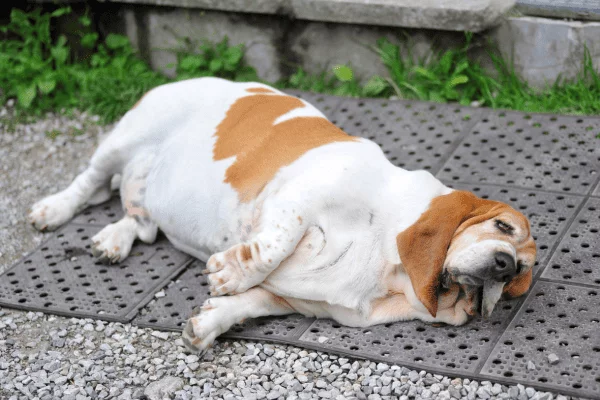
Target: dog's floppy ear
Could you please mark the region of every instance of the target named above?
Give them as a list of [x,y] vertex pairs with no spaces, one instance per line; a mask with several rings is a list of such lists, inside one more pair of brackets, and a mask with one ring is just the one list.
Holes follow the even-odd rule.
[[454,191],[449,194],[437,197],[432,200],[429,207],[416,222],[398,235],[396,239],[401,262],[410,279],[416,295],[425,306],[431,315],[435,317],[437,313],[439,282],[448,249],[454,236],[473,224],[479,223],[500,213],[505,205],[498,202],[480,199],[471,193],[464,191]]
[[532,281],[532,268],[530,270],[522,274],[515,277],[504,287],[503,292],[505,298],[509,299],[519,297],[525,294],[529,289],[531,285]]

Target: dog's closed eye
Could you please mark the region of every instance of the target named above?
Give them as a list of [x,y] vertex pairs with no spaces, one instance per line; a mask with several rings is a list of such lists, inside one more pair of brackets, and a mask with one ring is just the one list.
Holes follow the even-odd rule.
[[514,230],[514,227],[513,227],[507,223],[501,220],[495,220],[495,224],[498,229],[502,232],[506,234],[512,234]]

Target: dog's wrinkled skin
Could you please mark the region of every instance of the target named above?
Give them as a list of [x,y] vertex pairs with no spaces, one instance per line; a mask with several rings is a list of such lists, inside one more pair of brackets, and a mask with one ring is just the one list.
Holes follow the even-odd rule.
[[344,134],[308,103],[258,83],[233,83],[211,77],[165,85],[151,91],[127,113],[93,156],[89,167],[68,188],[33,205],[28,220],[39,230],[54,229],[69,220],[79,208],[107,200],[110,196],[110,181],[114,174],[121,174],[121,197],[126,214],[123,219],[102,229],[93,239],[93,253],[110,263],[125,260],[135,239],[152,243],[159,227],[176,247],[206,262],[212,296],[189,321],[183,332],[184,341],[193,350],[204,351],[219,335],[246,318],[298,312],[308,316],[330,317],[345,325],[362,326],[411,319],[460,325],[478,310],[481,301],[483,314],[488,315],[502,293],[515,297],[526,293],[531,283],[531,269],[535,260],[535,247],[526,217],[502,203],[480,199],[470,193],[449,189],[426,171],[407,171],[390,164],[376,143]]

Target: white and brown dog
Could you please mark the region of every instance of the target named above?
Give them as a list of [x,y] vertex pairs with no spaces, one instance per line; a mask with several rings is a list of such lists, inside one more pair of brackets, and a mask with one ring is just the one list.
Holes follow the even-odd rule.
[[215,78],[202,78],[164,85],[149,92],[126,114],[92,157],[89,168],[79,175],[68,188],[33,205],[28,220],[39,230],[54,229],[69,220],[81,207],[108,200],[112,175],[121,174],[120,193],[126,216],[93,236],[93,253],[110,262],[125,260],[136,238],[152,244],[159,227],[176,247],[206,262],[212,296],[188,322],[182,336],[192,350],[205,350],[219,335],[246,318],[299,312],[307,316],[328,317],[348,326],[363,326],[412,319],[461,325],[480,308],[488,316],[503,292],[509,296],[521,296],[530,287],[536,250],[527,218],[504,203],[479,198],[468,192],[451,190],[426,171],[407,171],[391,164],[376,143],[348,135],[329,122],[322,113],[306,102],[260,83],[235,83]]

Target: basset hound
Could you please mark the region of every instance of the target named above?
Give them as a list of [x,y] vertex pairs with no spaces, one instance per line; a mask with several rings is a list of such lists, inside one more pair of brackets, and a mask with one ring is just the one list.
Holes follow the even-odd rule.
[[38,230],[53,230],[70,219],[82,206],[104,202],[111,196],[110,181],[115,174],[121,175],[120,191],[125,217],[107,226],[92,238],[94,255],[114,264],[127,258],[135,238],[152,244],[159,228],[177,248],[205,262],[212,295],[188,321],[182,335],[189,349],[203,351],[222,333],[246,318],[294,313],[333,319],[348,326],[364,326],[413,319],[461,326],[476,312],[488,316],[503,293],[511,298],[526,293],[530,285],[537,250],[526,217],[504,203],[479,198],[469,192],[450,189],[426,171],[408,171],[391,164],[375,142],[343,133],[310,103],[260,83],[235,83],[216,78],[200,78],[160,86],[147,93],[123,118],[96,151],[88,168],[66,189],[34,204],[28,218]]

